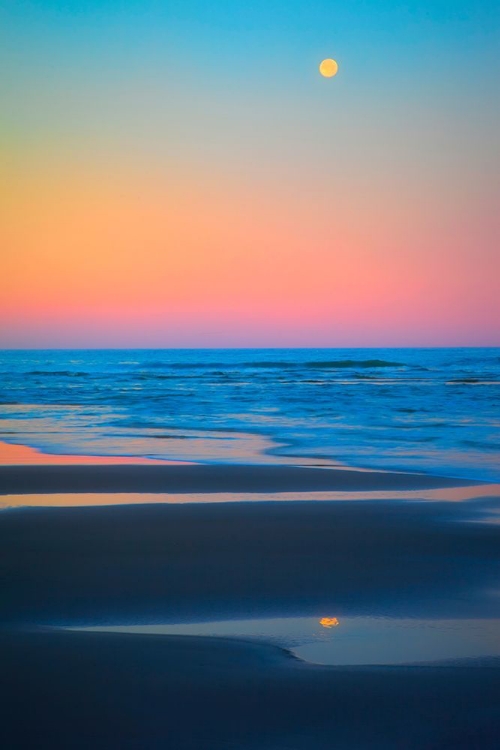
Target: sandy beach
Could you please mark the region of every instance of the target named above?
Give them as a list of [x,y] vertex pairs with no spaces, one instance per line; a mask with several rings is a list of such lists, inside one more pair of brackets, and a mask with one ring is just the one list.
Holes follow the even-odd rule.
[[100,748],[202,750],[302,750],[313,747],[325,750],[336,748],[362,750],[383,749],[466,750],[498,747],[500,665],[478,666],[337,669],[310,666],[295,660],[275,647],[212,639],[41,632],[37,633],[1,632],[0,639],[4,655],[2,670],[8,689],[3,696],[2,747]]
[[227,617],[302,612],[343,615],[352,612],[389,611],[400,615],[491,616],[498,610],[498,599],[486,595],[498,582],[500,526],[479,522],[497,500],[482,499],[473,503],[403,502],[331,503],[325,502],[128,505],[124,506],[13,509],[0,512],[0,542],[5,585],[1,604],[3,621],[34,624],[117,623]]
[[14,749],[44,746],[55,748],[172,748],[176,750],[301,750],[308,747],[357,749],[497,748],[500,729],[497,702],[500,680],[499,659],[468,660],[396,667],[322,667],[297,660],[277,645],[230,639],[74,631],[68,627],[301,615],[345,617],[375,612],[396,617],[499,617],[499,596],[492,596],[500,573],[500,526],[482,522],[499,503],[478,485],[476,499],[465,503],[415,501],[308,502],[307,488],[361,489],[451,487],[458,481],[417,475],[272,467],[174,466],[33,466],[0,468],[2,492],[120,491],[158,488],[185,493],[203,487],[207,493],[238,488],[254,492],[303,488],[305,501],[137,505],[93,507],[18,507],[0,512],[0,543],[3,577],[1,646],[4,683],[3,746]]
[[132,492],[195,493],[245,492],[249,493],[340,491],[424,490],[443,487],[472,486],[479,483],[465,479],[458,479],[414,473],[402,473],[291,466],[199,464],[188,465],[95,465],[26,465],[0,466],[0,494],[91,493],[105,492],[114,493]]

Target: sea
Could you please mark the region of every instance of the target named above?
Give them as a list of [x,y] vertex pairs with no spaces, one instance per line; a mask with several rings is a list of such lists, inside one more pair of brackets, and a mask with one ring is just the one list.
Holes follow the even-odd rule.
[[47,454],[146,457],[156,459],[204,462],[313,464],[428,473],[500,482],[500,348],[301,349],[219,349],[5,350],[0,353],[0,390],[1,440],[7,443],[27,445]]

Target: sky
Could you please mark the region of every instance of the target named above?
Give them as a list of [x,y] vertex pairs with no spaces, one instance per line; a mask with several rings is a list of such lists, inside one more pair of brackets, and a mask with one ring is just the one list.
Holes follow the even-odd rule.
[[[500,345],[499,159],[500,7],[489,0],[343,0],[38,0],[2,3],[0,10],[0,103],[0,347],[56,347],[453,346]],[[319,76],[318,64],[328,56],[338,60],[339,74],[330,80]]]

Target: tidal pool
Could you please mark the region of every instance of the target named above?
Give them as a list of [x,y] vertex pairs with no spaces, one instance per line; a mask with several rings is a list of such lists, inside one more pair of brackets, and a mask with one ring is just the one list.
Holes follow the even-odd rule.
[[164,624],[90,627],[84,630],[166,635],[206,636],[270,642],[287,649],[299,658],[308,662],[325,665],[393,665],[469,659],[482,659],[500,656],[500,619],[426,619],[375,617],[338,617],[334,614],[328,613],[317,618],[297,617],[200,622],[185,624]]

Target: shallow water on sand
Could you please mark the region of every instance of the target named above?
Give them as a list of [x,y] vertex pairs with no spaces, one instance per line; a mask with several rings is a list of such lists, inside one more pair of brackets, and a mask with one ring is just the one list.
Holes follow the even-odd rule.
[[494,501],[500,500],[500,484],[490,484],[429,489],[407,490],[347,491],[250,493],[246,492],[164,493],[133,492],[111,493],[86,493],[8,494],[0,496],[0,510],[16,508],[45,507],[69,507],[175,504],[243,503],[296,502],[377,502],[431,501],[457,503],[465,503],[471,500],[475,501],[474,509],[478,521],[498,522],[500,515],[499,503]]
[[338,617],[331,615],[317,618],[301,617],[217,621],[185,624],[146,625],[85,628],[92,631],[144,634],[222,637],[271,642],[287,649],[304,661],[326,665],[392,665],[465,659],[483,659],[500,656],[500,619],[406,619],[382,617]]

